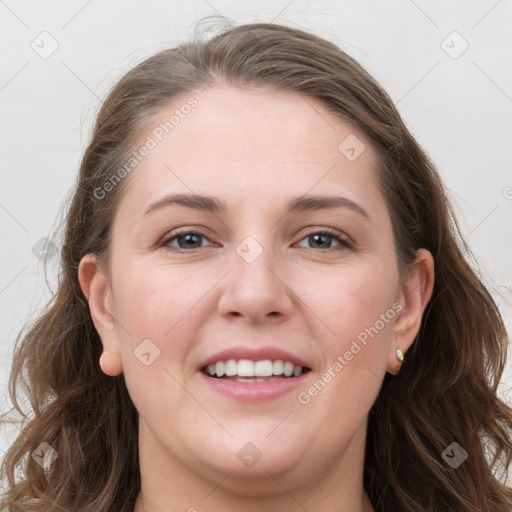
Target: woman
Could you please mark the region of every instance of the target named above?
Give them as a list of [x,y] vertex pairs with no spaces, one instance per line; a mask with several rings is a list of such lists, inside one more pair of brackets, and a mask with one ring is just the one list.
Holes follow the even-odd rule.
[[126,511],[310,510],[359,512],[510,511],[512,492],[504,483],[512,455],[512,411],[496,395],[505,362],[507,337],[502,318],[488,291],[469,266],[458,243],[467,251],[435,167],[404,125],[390,98],[360,65],[334,45],[310,33],[273,24],[253,24],[232,28],[207,41],[188,43],[159,53],[125,74],[104,102],[82,164],[67,220],[59,290],[40,318],[20,339],[11,376],[12,397],[23,382],[34,412],[2,462],[8,488],[2,501],[7,510]]

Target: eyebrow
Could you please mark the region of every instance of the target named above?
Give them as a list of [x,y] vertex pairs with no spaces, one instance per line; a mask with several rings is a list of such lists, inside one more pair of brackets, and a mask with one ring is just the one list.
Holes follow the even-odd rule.
[[[292,198],[285,203],[285,214],[298,213],[306,211],[310,211],[343,207],[351,210],[370,220],[369,214],[359,205],[346,197],[340,196],[310,195],[305,195]],[[218,214],[224,213],[227,209],[225,203],[214,197],[194,194],[170,194],[151,204],[145,212],[144,215],[171,205],[180,205],[192,209]]]

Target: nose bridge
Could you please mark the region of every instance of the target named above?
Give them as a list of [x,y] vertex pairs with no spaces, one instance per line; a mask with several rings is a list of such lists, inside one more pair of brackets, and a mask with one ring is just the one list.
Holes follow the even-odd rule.
[[263,240],[264,235],[259,236],[261,243],[255,236],[249,235],[238,244],[232,256],[232,263],[233,269],[227,276],[228,280],[219,304],[220,311],[225,314],[236,314],[254,318],[263,318],[267,315],[279,313],[283,316],[290,313],[292,302],[288,288],[278,276],[279,255],[274,253],[270,235]]
[[274,295],[277,283],[275,282],[277,278],[271,269],[276,266],[277,260],[271,240],[271,237],[264,237],[261,234],[258,241],[254,236],[248,235],[236,248],[232,263],[235,265],[234,274],[235,285],[246,295],[252,295],[254,299]]

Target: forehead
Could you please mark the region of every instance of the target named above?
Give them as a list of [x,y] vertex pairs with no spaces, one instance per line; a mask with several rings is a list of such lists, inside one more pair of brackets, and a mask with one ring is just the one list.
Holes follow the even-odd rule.
[[[173,114],[185,109],[188,98],[193,97],[197,105],[187,113],[181,116],[170,132],[162,137],[169,147],[174,146],[175,155],[192,147],[199,147],[213,151],[218,147],[222,148],[223,154],[228,158],[242,154],[245,159],[251,157],[261,159],[266,157],[259,150],[265,149],[273,155],[284,155],[288,158],[309,156],[324,161],[332,159],[333,153],[337,155],[340,139],[356,132],[355,128],[328,110],[326,106],[317,100],[298,93],[271,89],[240,88],[219,85],[209,87],[201,92],[176,99],[149,121],[147,128],[165,124]],[[182,144],[186,139],[186,147]]]
[[[145,123],[139,141],[139,145],[151,139],[151,149],[141,160],[133,174],[126,194],[141,201],[154,199],[159,193],[174,191],[215,195],[221,198],[235,198],[258,201],[263,197],[276,199],[308,192],[330,193],[338,185],[347,196],[363,194],[370,196],[377,193],[373,170],[374,152],[362,134],[347,122],[332,113],[318,100],[293,92],[213,85],[200,92],[193,92],[176,98]],[[251,190],[251,195],[241,196],[242,190]]]

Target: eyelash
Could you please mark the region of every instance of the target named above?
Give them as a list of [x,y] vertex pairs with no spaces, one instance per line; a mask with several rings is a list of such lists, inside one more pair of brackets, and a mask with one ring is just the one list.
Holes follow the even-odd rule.
[[[184,235],[196,235],[208,240],[210,240],[204,234],[198,231],[186,229],[174,231],[165,236],[158,244],[158,247],[181,253],[192,252],[202,249],[202,247],[190,249],[186,249],[169,246],[169,243]],[[341,245],[325,249],[317,249],[322,252],[327,252],[353,248],[353,244],[342,233],[332,229],[326,228],[319,231],[313,231],[305,235],[300,241],[314,235],[324,235],[335,239]]]

